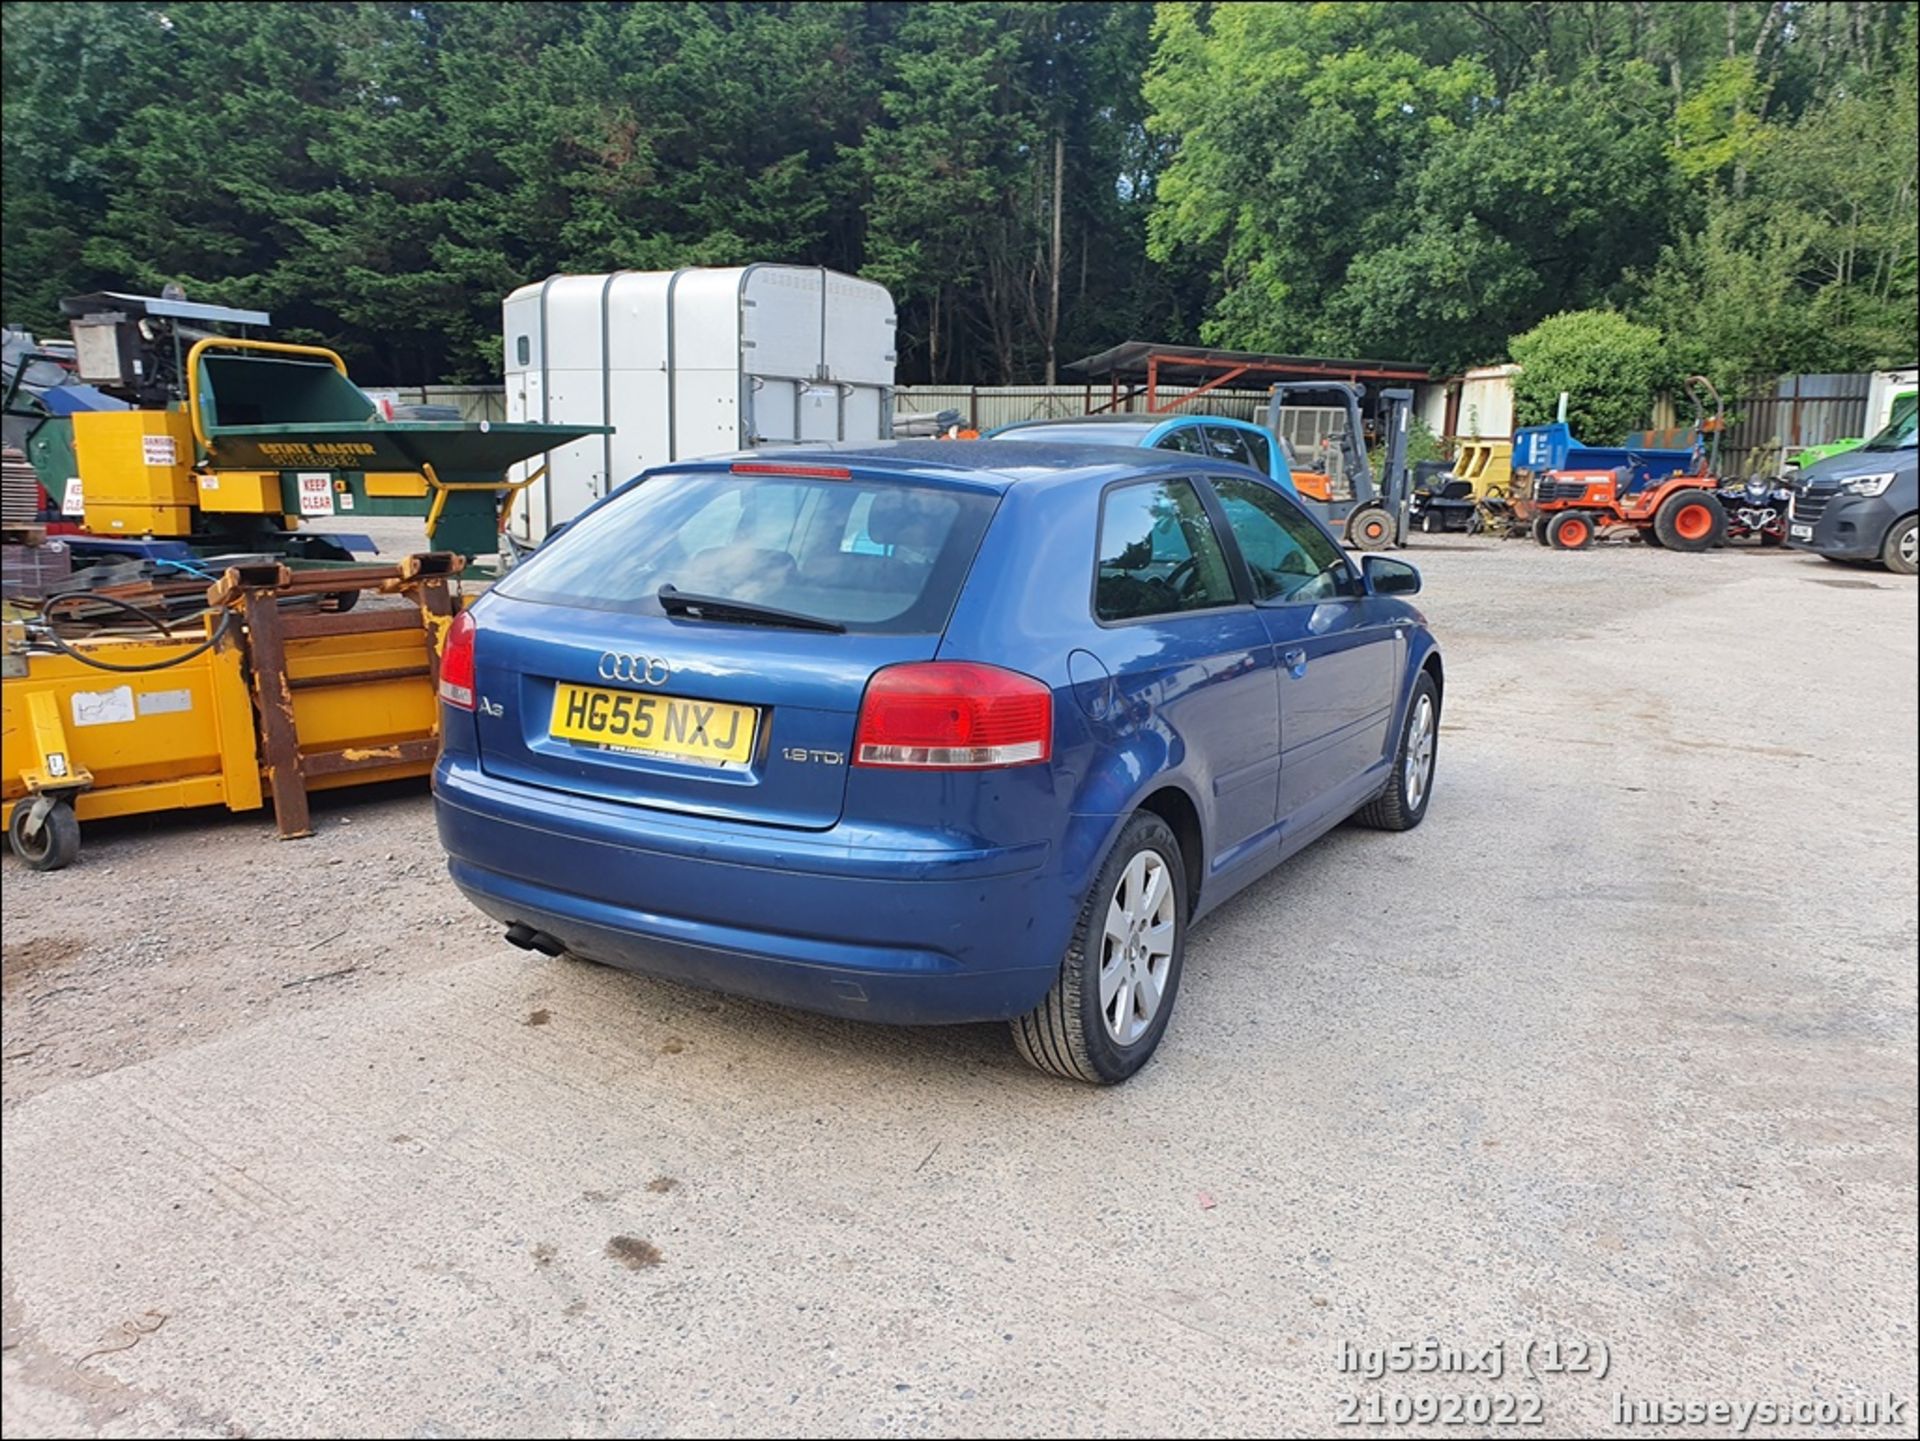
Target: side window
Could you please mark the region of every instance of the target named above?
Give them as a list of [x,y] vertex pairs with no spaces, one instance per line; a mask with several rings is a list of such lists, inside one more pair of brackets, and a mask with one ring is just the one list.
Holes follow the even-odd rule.
[[1215,458],[1257,467],[1265,474],[1266,468],[1264,464],[1257,464],[1247,443],[1249,438],[1247,433],[1230,426],[1210,425],[1206,429],[1210,452]]
[[1224,429],[1226,435],[1232,437],[1241,450],[1235,457],[1264,475],[1272,475],[1271,456],[1271,443],[1269,437],[1261,431],[1230,427]]
[[1187,425],[1170,432],[1154,443],[1153,448],[1187,454],[1204,455],[1208,453],[1202,429],[1199,425]]
[[1295,507],[1293,503],[1270,486],[1238,478],[1219,477],[1212,482],[1229,527],[1250,571],[1257,600],[1317,601],[1358,594],[1354,575],[1341,549]]
[[1232,604],[1237,599],[1218,538],[1191,481],[1174,479],[1128,485],[1109,491],[1103,499],[1095,603],[1096,616],[1109,622]]

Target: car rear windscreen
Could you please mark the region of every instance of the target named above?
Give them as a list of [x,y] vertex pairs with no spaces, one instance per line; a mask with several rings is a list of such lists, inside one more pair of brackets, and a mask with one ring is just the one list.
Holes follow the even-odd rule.
[[647,480],[582,518],[510,573],[497,588],[517,600],[663,615],[658,594],[665,584],[683,593],[774,608],[840,624],[851,630],[903,634],[942,631],[998,499],[994,493],[887,480],[670,472]]

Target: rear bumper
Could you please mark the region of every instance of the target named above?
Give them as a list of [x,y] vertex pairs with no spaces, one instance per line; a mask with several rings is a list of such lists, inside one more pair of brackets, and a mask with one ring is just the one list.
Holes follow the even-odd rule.
[[1054,981],[1078,895],[1058,873],[1058,852],[1047,844],[972,848],[849,830],[805,833],[641,810],[487,776],[469,756],[447,755],[435,770],[436,817],[453,880],[480,910],[505,924],[519,922],[551,934],[578,955],[620,967],[805,1009],[888,1023],[923,1024],[1007,1019],[1030,1011]]
[[1888,530],[1901,513],[1886,496],[1868,497],[1839,494],[1829,500],[1814,523],[1812,536],[1794,535],[1794,527],[1807,523],[1799,517],[1789,517],[1788,547],[1839,559],[1878,559]]

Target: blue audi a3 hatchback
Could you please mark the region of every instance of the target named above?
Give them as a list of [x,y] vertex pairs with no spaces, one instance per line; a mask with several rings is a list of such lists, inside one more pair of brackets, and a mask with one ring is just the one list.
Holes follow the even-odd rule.
[[1191,924],[1348,816],[1388,831],[1419,825],[1431,798],[1444,676],[1408,564],[1372,554],[1359,566],[1267,476],[1219,459],[1144,450],[986,441],[764,451],[650,471],[597,504],[453,621],[439,667],[445,740],[434,778],[439,831],[455,883],[518,944],[834,1014],[905,1024],[1009,1020],[1020,1051],[1040,1069],[1089,1082],[1123,1081],[1153,1054],[1172,1012]]

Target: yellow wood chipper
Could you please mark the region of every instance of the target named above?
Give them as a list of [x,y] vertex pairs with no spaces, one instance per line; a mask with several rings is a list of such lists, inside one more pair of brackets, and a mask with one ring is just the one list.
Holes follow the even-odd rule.
[[[9,359],[8,442],[33,463],[49,507],[33,517],[6,516],[6,614],[0,641],[0,802],[13,851],[31,867],[56,870],[75,858],[81,820],[207,804],[254,810],[271,797],[282,837],[307,834],[307,790],[425,774],[438,747],[435,675],[440,637],[461,603],[456,587],[466,556],[496,553],[507,507],[527,481],[507,483],[508,466],[592,433],[596,427],[385,418],[331,350],[208,333],[189,323],[266,316],[158,298],[82,297],[71,362],[57,352]],[[434,551],[387,564],[357,563],[336,536],[300,532],[301,519],[350,514],[423,515]],[[28,385],[30,359],[44,368]]]

